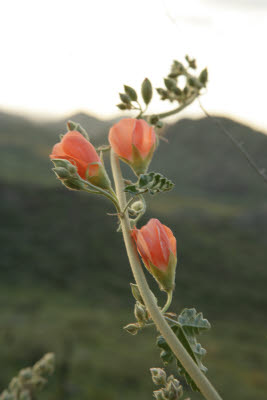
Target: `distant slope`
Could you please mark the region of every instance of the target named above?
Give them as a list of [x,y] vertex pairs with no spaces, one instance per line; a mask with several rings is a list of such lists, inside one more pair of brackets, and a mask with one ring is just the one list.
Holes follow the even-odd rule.
[[[160,170],[175,181],[178,192],[185,194],[195,194],[209,196],[227,197],[229,196],[237,198],[266,199],[267,191],[267,186],[250,166],[244,157],[233,145],[212,120],[205,118],[196,120],[185,119],[169,127],[166,135],[170,144],[162,143],[159,150],[152,163],[152,168]],[[249,127],[225,118],[218,118],[222,123],[238,140],[242,142],[261,168],[267,168],[267,135],[254,130]]]
[[[237,201],[241,198],[254,201],[264,201],[266,197],[266,186],[249,166],[243,156],[237,151],[212,120],[205,118],[197,120],[183,119],[168,128],[166,134],[170,144],[162,142],[154,157],[151,167],[152,170],[161,171],[176,182],[176,192],[182,195],[206,197],[230,198]],[[83,113],[73,115],[64,120],[46,123],[38,123],[6,113],[0,113],[0,179],[14,182],[18,181],[54,185],[56,181],[51,171],[51,164],[48,157],[53,145],[58,139],[58,135],[65,132],[65,123],[67,119],[71,119],[81,123],[86,128],[95,145],[107,143],[108,130],[114,121],[102,121]],[[221,118],[222,123],[229,129],[235,137],[242,141],[262,169],[267,167],[267,135],[256,131],[244,125],[225,118]]]

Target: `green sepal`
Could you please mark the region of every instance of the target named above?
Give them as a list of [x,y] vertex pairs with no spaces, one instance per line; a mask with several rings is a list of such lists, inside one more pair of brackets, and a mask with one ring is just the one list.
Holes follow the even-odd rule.
[[69,189],[74,190],[82,190],[86,187],[83,181],[78,174],[76,166],[75,166],[67,160],[63,159],[52,159],[52,161],[55,166],[56,167],[52,169],[58,178],[62,183],[65,186]]
[[127,94],[121,93],[119,93],[120,98],[122,102],[122,103],[129,104],[131,103],[131,99],[130,98]]
[[200,83],[204,85],[205,87],[208,80],[208,72],[207,68],[206,68],[202,70],[199,76],[199,79]]
[[[111,187],[111,183],[106,171],[106,170],[102,162],[93,162],[88,165],[86,172],[86,178],[88,181],[89,182],[95,186],[98,187],[105,189],[110,189]],[[94,176],[89,176],[89,167],[93,165],[99,165],[98,174]]]
[[132,101],[137,101],[137,97],[138,99],[136,91],[131,87],[126,85],[124,85],[124,87],[125,93],[129,96]]
[[120,159],[130,166],[135,174],[138,176],[145,173],[147,170],[150,163],[155,150],[155,145],[152,146],[148,154],[145,158],[142,158],[142,157],[139,151],[136,147],[136,146],[132,144],[132,159],[131,161],[123,157],[120,157]]
[[85,138],[86,140],[90,141],[88,134],[84,128],[78,123],[74,122],[70,120],[67,123],[67,127],[69,131],[77,131],[82,134]]
[[177,259],[174,254],[171,252],[170,253],[168,265],[165,271],[160,269],[152,264],[149,260],[148,262],[149,264],[148,269],[158,283],[160,288],[160,290],[167,292],[173,291],[175,286],[175,276],[177,263]]
[[132,293],[134,298],[143,305],[144,305],[144,303],[138,287],[136,284],[130,283]]
[[[202,360],[203,356],[206,354],[206,350],[196,341],[196,335],[209,329],[210,329],[210,325],[208,321],[204,319],[202,313],[197,313],[195,309],[184,309],[179,316],[177,320],[178,324],[173,323],[170,327],[183,345],[185,349],[203,373],[207,373],[207,368],[203,365]],[[171,362],[175,359],[177,366],[180,375],[184,376],[187,382],[194,391],[199,391],[197,386],[180,362],[175,356],[163,337],[159,336],[157,339],[157,344],[161,351],[160,356],[165,365]]]

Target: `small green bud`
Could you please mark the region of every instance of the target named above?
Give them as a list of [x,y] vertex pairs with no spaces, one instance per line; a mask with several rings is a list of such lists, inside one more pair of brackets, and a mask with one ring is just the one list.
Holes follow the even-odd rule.
[[58,168],[63,168],[70,172],[72,175],[76,173],[77,172],[77,168],[69,161],[65,159],[58,159],[54,158],[56,159],[52,159],[52,161],[55,167]]
[[159,119],[158,115],[152,115],[150,118],[149,123],[152,125],[156,125],[156,124],[159,120]]
[[181,398],[183,394],[183,389],[178,380],[174,379],[169,380],[168,378],[168,382],[166,388],[166,398],[167,396],[169,400],[177,400]]
[[136,335],[138,332],[140,328],[137,324],[130,324],[126,325],[123,329],[125,330],[132,335]]
[[156,127],[159,129],[161,129],[163,126],[164,125],[162,121],[158,121],[156,124]]
[[11,391],[15,391],[19,390],[20,386],[21,386],[18,377],[14,377],[14,379],[13,377],[9,385],[9,390]]
[[208,80],[208,71],[206,67],[204,70],[202,70],[199,76],[199,79],[200,83],[204,85],[205,86]]
[[141,201],[137,201],[135,202],[131,205],[131,209],[138,213],[143,210],[143,202]]
[[121,110],[126,110],[127,108],[127,106],[125,104],[121,103],[116,105],[118,106],[117,107]]
[[169,96],[168,92],[164,89],[160,88],[156,88],[156,89],[158,93],[161,97],[161,100],[165,100],[169,98]]
[[176,96],[180,96],[182,93],[181,89],[177,87],[173,90],[173,91]]
[[144,304],[143,300],[138,287],[136,284],[130,283],[132,293],[134,297],[139,303]]
[[90,141],[89,138],[88,134],[84,128],[78,123],[74,122],[70,120],[67,123],[67,129],[70,131],[77,131],[82,134],[85,138],[86,140]]
[[68,170],[62,167],[57,167],[52,169],[56,175],[59,179],[65,179],[70,177],[70,174]]
[[7,390],[4,390],[0,396],[0,400],[15,400],[15,396]]
[[197,84],[197,80],[195,78],[191,77],[188,79],[188,84],[192,87],[197,87],[198,85]]
[[31,400],[31,395],[29,391],[30,390],[24,389],[26,390],[22,390],[19,395],[19,400]]
[[175,91],[174,90],[176,87],[176,81],[173,79],[165,78],[164,81],[164,83],[167,89],[171,91]]
[[147,314],[146,309],[141,303],[137,302],[136,301],[134,312],[134,314],[137,320],[140,324],[143,324],[147,319]]
[[128,95],[123,93],[119,93],[120,98],[122,102],[126,104],[130,104],[131,102],[131,100],[129,96]]
[[150,371],[151,371],[152,379],[153,383],[157,385],[165,385],[166,383],[166,374],[164,370],[160,368],[151,368]]
[[35,390],[39,391],[43,389],[43,388],[47,382],[48,381],[44,378],[40,376],[35,375],[32,381],[32,385],[34,386]]
[[54,372],[55,366],[55,355],[52,353],[47,353],[46,355],[33,366],[33,370],[36,374],[41,375],[50,375]]
[[180,75],[184,74],[185,70],[185,68],[182,63],[181,63],[176,60],[174,60],[171,69],[171,73],[167,76],[170,78],[175,78],[179,76]]
[[184,95],[188,95],[189,90],[187,86],[185,86],[183,90]]
[[78,179],[67,179],[61,182],[68,188],[72,190],[83,190],[85,187],[84,183]]
[[22,369],[19,373],[19,378],[23,381],[27,381],[31,379],[32,379],[33,375],[32,370],[29,366],[29,368]]
[[191,58],[187,55],[186,54],[185,58],[188,63],[188,64],[190,68],[195,69],[197,68],[196,61],[195,59],[189,59]]
[[126,85],[124,85],[124,88],[125,92],[129,97],[132,101],[137,101],[137,94],[135,90],[131,87]]
[[158,390],[153,392],[153,393],[156,400],[167,400],[165,396],[164,391],[165,390],[162,389]]
[[148,78],[145,78],[143,82],[142,81],[141,91],[143,99],[146,105],[148,105],[152,99],[153,91],[151,83]]

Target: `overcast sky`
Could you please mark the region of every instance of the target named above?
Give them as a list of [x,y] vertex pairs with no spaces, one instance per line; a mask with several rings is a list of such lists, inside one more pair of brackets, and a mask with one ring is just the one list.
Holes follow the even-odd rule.
[[[266,42],[267,32],[267,0],[96,0],[10,0],[1,2],[1,22],[0,26],[1,48],[0,108],[5,110],[55,116],[83,110],[104,118],[117,114],[118,93],[126,83],[138,89],[144,77],[149,77],[155,86],[162,86],[162,79],[168,72],[173,59],[183,59],[185,54],[196,57],[200,69],[208,66],[210,79],[207,92],[202,98],[202,102],[209,112],[225,115],[247,122],[267,131],[266,93],[267,85],[266,71],[267,67]],[[183,116],[195,116],[202,115],[196,103],[187,109]],[[156,101],[156,94],[151,110],[167,109],[172,106]]]

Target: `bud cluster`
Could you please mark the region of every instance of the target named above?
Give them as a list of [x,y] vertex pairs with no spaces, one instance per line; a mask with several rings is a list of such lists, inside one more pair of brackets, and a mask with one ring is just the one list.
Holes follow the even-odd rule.
[[[121,102],[116,106],[121,110],[134,110],[138,109],[142,112],[140,104],[138,101],[138,96],[136,90],[131,87],[127,85],[124,85],[124,93],[119,93],[120,98]],[[152,98],[153,92],[152,84],[148,78],[145,78],[141,86],[141,92],[144,103],[147,105],[149,104]]]
[[7,389],[3,391],[0,395],[0,400],[30,400],[34,399],[36,394],[43,389],[47,382],[47,377],[53,374],[55,367],[55,357],[53,353],[48,353],[32,367],[29,367],[21,370],[18,375],[12,379]]
[[131,283],[131,290],[133,295],[136,300],[136,302],[134,310],[134,314],[137,321],[136,323],[132,323],[125,326],[124,329],[125,330],[129,333],[133,335],[135,335],[138,333],[139,329],[144,327],[146,323],[149,319],[149,316],[145,306],[141,295],[137,285]]
[[[196,59],[190,59],[187,55],[185,58],[189,66],[185,66],[180,61],[174,60],[169,74],[164,80],[165,88],[158,88],[156,89],[162,100],[177,101],[182,104],[187,102],[193,95],[198,94],[201,89],[205,87],[208,79],[208,73],[206,68],[201,72],[199,76],[192,75],[188,70],[191,69],[196,69]],[[181,83],[181,79],[186,82],[182,85]]]
[[155,385],[165,385],[162,388],[153,392],[154,396],[156,400],[178,400],[182,398],[183,394],[183,389],[180,383],[177,379],[175,379],[173,375],[171,375],[167,378],[166,372],[163,369],[159,368],[152,368],[150,369],[152,377],[152,380]]
[[67,160],[63,159],[53,159],[53,164],[54,162],[55,168],[53,168],[53,170],[56,175],[66,187],[72,190],[83,190],[85,187],[85,185],[78,174],[77,169],[77,167]]

